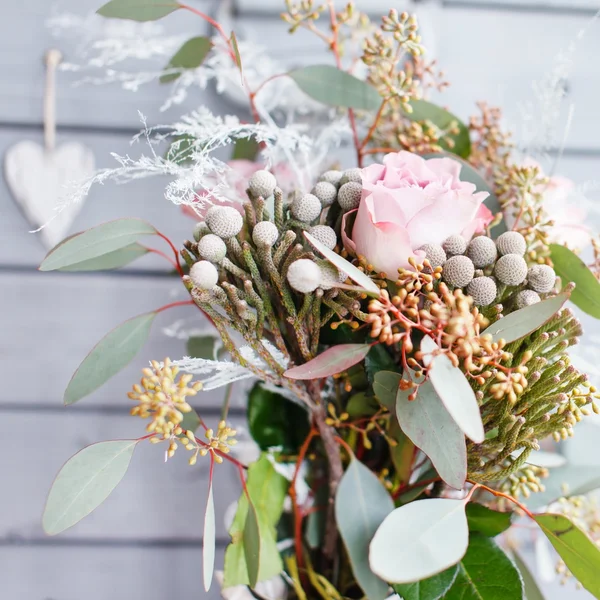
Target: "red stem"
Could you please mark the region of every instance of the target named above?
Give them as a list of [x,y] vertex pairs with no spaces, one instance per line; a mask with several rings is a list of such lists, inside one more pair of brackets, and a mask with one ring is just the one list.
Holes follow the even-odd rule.
[[484,485],[470,480],[466,480],[475,486],[471,493],[477,488],[483,489],[496,496],[504,498],[508,500],[514,504],[518,507],[528,516],[535,521],[535,515],[521,503],[511,496],[502,492],[495,490]]
[[180,277],[183,277],[184,275],[183,271],[179,263],[179,255],[177,250],[169,238],[165,235],[158,231],[157,230],[157,235],[163,239],[168,243],[172,250],[174,254],[175,258],[175,265]]
[[162,257],[166,260],[175,268],[177,268],[177,263],[163,252],[157,249],[146,246],[142,246],[145,248],[151,253],[154,253]]
[[193,13],[200,17],[210,24],[214,28],[215,28],[221,37],[225,42],[230,56],[233,61],[237,64],[235,53],[231,45],[230,39],[228,37],[220,24],[206,14],[195,8],[184,4],[180,4],[180,7]]
[[184,301],[180,301],[168,304],[161,307],[154,312],[159,313],[171,308],[182,306],[192,305],[195,303],[191,300],[188,300]]

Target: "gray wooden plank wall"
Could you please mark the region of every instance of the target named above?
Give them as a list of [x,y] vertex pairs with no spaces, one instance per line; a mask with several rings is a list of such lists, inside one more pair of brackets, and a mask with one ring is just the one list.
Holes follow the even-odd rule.
[[[184,308],[160,315],[143,354],[109,384],[78,405],[65,410],[61,405],[62,393],[75,367],[94,343],[112,327],[127,318],[186,296],[160,262],[149,256],[124,273],[86,274],[43,274],[34,270],[45,252],[16,207],[2,179],[0,185],[0,354],[3,378],[0,399],[3,436],[0,445],[0,599],[5,600],[123,600],[128,599],[163,600],[168,597],[217,598],[217,592],[201,592],[200,557],[202,519],[206,490],[206,464],[190,469],[182,455],[163,465],[161,448],[142,446],[137,450],[130,471],[112,497],[90,517],[57,539],[44,537],[39,521],[46,493],[59,466],[83,445],[106,439],[140,436],[143,423],[126,415],[129,407],[125,394],[148,359],[183,355],[184,341],[166,336],[163,330],[179,318],[203,326],[194,313]],[[444,99],[461,117],[469,114],[475,101],[484,98],[506,104],[509,121],[519,125],[519,106],[529,99],[532,80],[539,80],[551,67],[553,58],[586,26],[597,3],[590,0],[535,0],[513,3],[502,0],[447,1],[416,4],[427,30],[431,47],[454,84]],[[41,141],[42,56],[47,49],[55,45],[71,60],[78,50],[65,39],[54,40],[43,24],[56,6],[44,0],[23,0],[6,5],[0,28],[0,155],[21,138]],[[152,86],[135,95],[114,87],[70,87],[68,74],[60,73],[58,91],[58,141],[77,140],[92,147],[99,167],[111,165],[110,151],[128,152],[130,135],[139,128],[137,109],[148,115],[150,123],[178,115],[181,109],[157,115],[165,91]],[[567,83],[576,108],[560,171],[580,182],[600,179],[600,121],[596,115],[600,73],[596,63],[600,42],[596,24],[579,48],[572,76]],[[141,216],[157,224],[177,243],[189,235],[192,223],[162,198],[162,181],[146,180],[127,186],[106,186],[93,191],[73,225],[73,232],[118,216]],[[289,38],[275,16],[282,6],[266,0],[241,0],[234,26],[241,34],[262,42],[290,64],[320,56],[318,46],[305,36]],[[216,472],[217,520],[222,523],[226,508],[239,494],[235,474],[225,465]],[[177,13],[164,21],[168,31],[204,32],[203,25]],[[199,410],[209,419],[217,420],[220,393],[197,397]],[[82,14],[97,8],[100,0],[62,0],[57,7]],[[201,103],[217,104],[211,90],[190,98],[184,110]],[[242,422],[243,396],[237,394],[234,421]],[[220,554],[227,538],[222,525],[218,534]],[[194,4],[210,9],[212,3],[199,1]]]

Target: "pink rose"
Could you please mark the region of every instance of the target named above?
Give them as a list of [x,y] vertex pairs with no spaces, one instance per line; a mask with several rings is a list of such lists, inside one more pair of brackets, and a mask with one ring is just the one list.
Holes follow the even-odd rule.
[[399,268],[410,268],[409,258],[423,259],[423,253],[417,250],[426,243],[440,244],[452,234],[461,234],[469,240],[476,232],[482,231],[494,216],[482,203],[488,195],[487,191],[477,193],[475,184],[460,181],[461,163],[449,158],[437,158],[426,160],[415,154],[404,151],[385,155],[384,164],[374,164],[362,170],[363,192],[350,239],[346,237],[345,241],[355,253],[363,256],[378,270],[393,278]]

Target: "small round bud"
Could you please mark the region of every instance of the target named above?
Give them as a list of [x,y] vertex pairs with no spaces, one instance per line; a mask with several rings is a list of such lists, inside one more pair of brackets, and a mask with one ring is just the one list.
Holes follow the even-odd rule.
[[348,211],[359,207],[362,194],[362,184],[357,182],[347,182],[340,187],[337,198],[339,204],[343,210]]
[[311,293],[321,284],[321,270],[316,263],[309,259],[300,259],[293,262],[289,267],[287,274],[287,279],[291,287],[295,290],[301,293]]
[[337,243],[337,237],[335,231],[331,227],[324,225],[319,225],[312,227],[308,232],[319,241],[332,250],[334,249]]
[[464,237],[460,235],[456,234],[450,236],[443,242],[442,247],[448,256],[463,255],[467,248],[467,243]]
[[476,268],[481,268],[492,264],[496,259],[497,255],[497,251],[495,243],[491,238],[484,236],[479,236],[472,239],[467,248],[466,254],[472,261]]
[[193,233],[194,240],[197,242],[201,239],[203,235],[210,233],[210,229],[209,229],[207,224],[203,221],[199,222],[194,226]]
[[515,304],[517,309],[521,309],[541,301],[541,299],[538,293],[532,290],[521,290],[517,295],[515,300]]
[[227,206],[214,206],[207,211],[206,216],[206,222],[210,228],[211,232],[224,239],[228,239],[237,235],[241,230],[243,226],[243,220],[242,216],[235,208]]
[[527,264],[522,256],[515,254],[507,254],[500,257],[496,263],[494,272],[498,280],[503,283],[510,286],[516,286],[522,284],[527,275]]
[[353,168],[344,171],[342,176],[340,180],[340,185],[342,186],[349,182],[353,182],[361,184],[362,188],[362,169],[358,168]]
[[446,254],[444,250],[440,245],[434,244],[426,244],[417,249],[425,252],[425,257],[430,263],[433,268],[439,266],[443,266],[447,259]]
[[554,270],[547,265],[535,265],[530,267],[527,274],[528,286],[535,291],[539,293],[548,293],[554,288],[556,281],[556,274]]
[[273,174],[265,170],[258,170],[250,178],[248,185],[249,190],[252,196],[257,197],[262,197],[265,199],[272,195],[277,184],[276,179]]
[[309,223],[313,221],[320,215],[322,208],[320,200],[312,194],[307,194],[295,199],[292,203],[290,208],[292,216],[299,221],[306,223]]
[[346,280],[346,275],[326,260],[317,262],[321,272],[321,279],[319,287],[325,290],[327,290]]
[[332,184],[337,187],[339,187],[341,178],[342,178],[343,174],[340,170],[330,170],[325,172],[319,177],[318,182],[327,182]]
[[467,292],[473,299],[473,301],[476,306],[489,306],[495,301],[497,294],[497,287],[493,278],[485,276],[474,278],[467,286]]
[[195,286],[203,290],[208,290],[213,288],[218,282],[218,272],[216,268],[212,263],[205,260],[203,260],[194,264],[190,269],[189,276]]
[[335,185],[331,183],[325,181],[321,181],[316,184],[313,188],[311,192],[314,195],[319,199],[323,207],[331,206],[337,197],[337,189]]
[[253,228],[252,237],[253,241],[257,246],[264,245],[273,246],[276,242],[279,236],[279,232],[277,226],[273,223],[269,221],[263,221],[256,224],[257,225]]
[[514,254],[521,256],[525,255],[526,247],[526,242],[524,237],[517,231],[507,231],[499,236],[496,241],[496,244],[498,251],[501,255]]
[[453,287],[462,288],[466,287],[473,279],[475,269],[473,263],[467,256],[457,255],[448,259],[443,266],[442,277],[445,282]]
[[224,258],[226,256],[227,250],[225,243],[221,238],[214,234],[208,234],[203,236],[198,243],[198,253],[202,259],[215,263],[220,263]]

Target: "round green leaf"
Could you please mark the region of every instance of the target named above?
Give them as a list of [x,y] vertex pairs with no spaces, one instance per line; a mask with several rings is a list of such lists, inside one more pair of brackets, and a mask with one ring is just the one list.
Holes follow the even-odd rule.
[[86,271],[111,270],[120,268],[132,262],[136,259],[148,253],[149,249],[136,242],[104,255],[71,265],[57,270],[69,272]]
[[466,478],[467,470],[466,444],[464,434],[452,418],[429,380],[419,386],[417,398],[412,401],[408,400],[409,391],[398,389],[396,400],[396,413],[401,429],[411,441],[427,455],[440,476],[447,484],[456,489],[462,489]]
[[[443,149],[464,158],[468,158],[471,152],[471,142],[468,127],[457,117],[446,110],[428,101],[415,99],[410,101],[412,112],[405,115],[413,122],[429,121],[442,131],[448,130],[452,124],[456,124],[459,130],[458,134],[452,135],[449,134],[442,137],[440,143]],[[449,137],[454,143],[452,148],[446,141]]]
[[553,317],[562,307],[569,298],[569,294],[564,292],[557,295],[509,314],[488,326],[483,333],[492,335],[493,341],[498,341],[502,338],[505,342],[509,343],[522,338],[538,329]]
[[49,535],[55,535],[71,527],[89,514],[105,500],[125,475],[138,440],[116,440],[94,444],[83,449],[67,461],[58,474],[53,484],[48,497],[42,520],[44,531]]
[[371,111],[377,111],[381,105],[382,99],[377,90],[367,83],[334,66],[326,65],[314,65],[291,71],[287,74],[293,79],[303,92],[315,100],[328,105]]
[[569,249],[563,246],[555,244],[550,244],[551,258],[557,275],[561,277],[563,284],[571,282],[575,283],[576,287],[571,293],[570,300],[583,311],[600,320],[600,283],[581,259]]
[[586,534],[564,515],[546,513],[534,515],[536,521],[557,552],[564,561],[566,565],[582,586],[597,598],[600,598],[600,549],[590,539]]
[[188,69],[196,69],[202,64],[212,48],[212,43],[209,38],[202,36],[198,36],[186,41],[171,59],[165,69],[166,71],[179,70],[175,72],[168,72],[160,77],[160,83],[167,83],[177,80],[181,75],[181,71]]
[[458,568],[456,565],[443,572],[418,582],[406,584],[397,584],[391,587],[405,600],[437,600],[443,598],[446,591],[450,588],[454,581],[458,572]]
[[471,502],[466,506],[466,513],[470,531],[474,532],[478,532],[489,537],[495,537],[510,527],[511,523],[512,513],[508,512],[501,512],[493,510],[477,503]]
[[124,218],[105,223],[70,237],[50,251],[38,268],[42,271],[50,271],[72,266],[98,258],[131,245],[144,236],[156,234],[156,229],[145,221],[133,218]]
[[458,573],[452,586],[446,593],[443,600],[523,600],[523,583],[519,573],[512,562],[493,540],[480,534],[474,533],[470,537],[468,550],[460,564]]
[[467,550],[469,534],[465,512],[465,501],[461,500],[436,498],[416,501],[395,509],[381,524],[370,545],[369,562],[372,571],[384,580],[393,584],[417,582],[442,572],[459,562]]
[[119,372],[131,361],[146,341],[156,314],[152,312],[135,317],[126,321],[107,334],[92,350],[80,365],[74,374],[68,385],[64,395],[64,403],[69,406],[94,391]]
[[283,375],[291,379],[306,380],[318,379],[330,376],[344,371],[364,359],[371,347],[369,344],[341,344],[330,348],[305,364],[287,370]]
[[384,600],[387,596],[388,585],[371,571],[368,560],[370,543],[384,519],[394,510],[394,503],[388,492],[374,473],[354,457],[344,474],[336,492],[335,507],[336,522],[350,559],[352,570],[358,584],[370,600]]
[[128,19],[141,22],[156,20],[168,15],[181,7],[180,4],[171,0],[112,0],[97,10],[97,14],[105,17],[112,18]]

